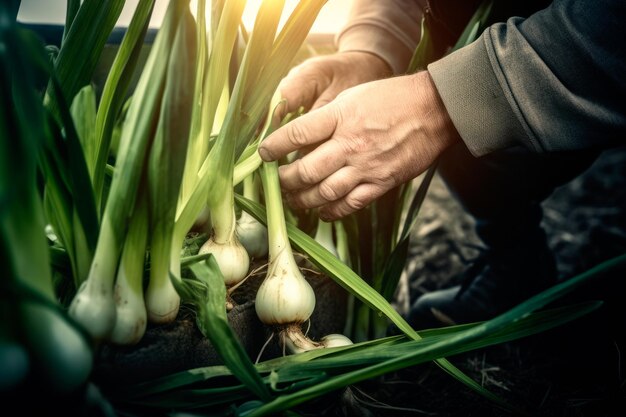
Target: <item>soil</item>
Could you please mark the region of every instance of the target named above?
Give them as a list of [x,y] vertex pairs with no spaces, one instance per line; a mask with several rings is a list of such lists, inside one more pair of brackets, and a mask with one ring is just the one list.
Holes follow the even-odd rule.
[[[534,336],[449,358],[459,368],[513,405],[533,416],[566,416],[577,417],[626,416],[626,368],[622,354],[626,347],[626,309],[624,301],[626,271],[622,270],[604,276],[600,281],[578,290],[562,303],[602,299],[605,303],[599,310],[566,325]],[[556,258],[561,281],[574,276],[608,259],[626,252],[626,146],[606,152],[583,174],[571,182],[559,188],[543,203],[544,215],[543,225]],[[398,295],[397,308],[403,312],[420,294],[451,285],[477,251],[472,246],[480,243],[474,232],[472,220],[450,195],[440,178],[435,176],[419,216],[420,220],[414,231],[409,260]],[[514,414],[499,408],[455,381],[434,365],[428,364],[407,369],[351,388],[344,395],[347,399],[336,414],[367,416],[430,415],[437,416],[509,416]]]

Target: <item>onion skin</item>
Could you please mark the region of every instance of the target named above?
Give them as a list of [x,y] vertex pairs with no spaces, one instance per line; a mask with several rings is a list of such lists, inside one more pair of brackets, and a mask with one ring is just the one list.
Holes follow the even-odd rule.
[[23,326],[27,331],[25,336],[32,360],[32,371],[36,373],[39,380],[52,392],[62,394],[72,393],[85,386],[92,372],[94,356],[91,344],[78,329],[74,327],[60,311],[56,311],[49,306],[33,303],[24,303],[21,310],[24,317]]
[[[133,345],[138,343],[145,333],[147,325],[147,313],[142,292],[136,293],[127,290],[121,291],[120,284],[116,284],[115,288],[116,310],[116,321],[110,338],[111,342],[121,345]],[[118,282],[121,280],[118,275]]]
[[239,240],[246,250],[251,258],[258,259],[265,257],[268,253],[268,239],[267,228],[247,213],[243,212],[237,223],[236,231]]
[[270,262],[270,268],[265,279],[257,292],[255,304],[256,313],[261,321],[266,324],[276,326],[291,324],[300,325],[309,319],[315,307],[315,294],[311,286],[304,278],[292,257],[282,253],[291,255],[287,252],[282,252],[277,259]]
[[113,286],[109,287],[109,283],[93,278],[82,283],[69,308],[69,313],[76,321],[82,325],[95,341],[102,341],[108,339],[113,329],[116,319],[116,311],[115,302],[113,294]]
[[166,324],[174,321],[178,313],[180,305],[180,297],[174,288],[169,278],[163,285],[155,286],[148,286],[145,296],[145,300],[147,311],[148,319],[151,323],[160,324]]
[[341,334],[329,334],[320,339],[320,343],[326,348],[331,348],[335,347],[348,346],[354,343],[347,337]]
[[310,339],[302,333],[300,326],[292,326],[294,325],[283,328],[280,333],[280,340],[289,351],[293,354],[300,353],[316,349],[325,348],[332,348],[352,345],[353,343],[349,338],[341,334],[330,334],[324,337],[318,342],[314,341]]
[[224,280],[226,286],[232,286],[238,283],[244,279],[249,271],[250,259],[246,250],[240,242],[234,238],[223,243],[219,243],[210,238],[199,250],[199,254],[211,253],[214,257],[222,273]]

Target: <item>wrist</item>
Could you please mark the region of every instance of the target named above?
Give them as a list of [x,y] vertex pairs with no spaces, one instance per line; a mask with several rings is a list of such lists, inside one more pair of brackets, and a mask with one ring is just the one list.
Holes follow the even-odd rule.
[[351,24],[336,36],[337,51],[343,52],[354,51],[370,53],[381,58],[390,67],[392,75],[397,75],[405,73],[413,53],[415,45],[410,45],[400,39],[388,30],[386,25],[363,23],[357,24]]
[[415,84],[416,94],[418,98],[418,115],[421,119],[426,136],[432,140],[429,143],[433,152],[438,155],[450,146],[461,141],[461,137],[453,123],[433,80],[427,71],[421,71],[413,75]]
[[386,78],[393,75],[393,71],[391,65],[382,57],[373,52],[357,50],[350,50],[348,51],[339,51],[338,53],[343,56],[349,57],[350,60],[356,65],[355,68],[366,68],[371,73],[376,75],[376,79]]

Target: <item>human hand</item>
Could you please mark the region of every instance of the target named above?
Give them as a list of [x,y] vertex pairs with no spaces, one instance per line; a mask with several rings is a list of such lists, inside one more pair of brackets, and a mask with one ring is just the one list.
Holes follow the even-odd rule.
[[416,74],[371,82],[346,90],[330,103],[298,118],[278,129],[262,142],[259,149],[260,156],[266,161],[276,160],[300,148],[316,146],[313,150],[289,164],[281,166],[279,172],[282,188],[289,204],[296,208],[319,208],[321,218],[326,221],[334,220],[363,208],[392,188],[416,177],[428,168],[447,147],[460,139],[428,73],[424,71]]
[[308,111],[316,109],[330,102],[340,93],[346,89],[363,83],[391,76],[391,70],[387,63],[375,55],[366,52],[350,51],[312,58],[293,68],[281,82],[278,88],[282,98],[286,100],[286,106],[278,108],[280,118],[286,114],[295,111],[302,106]]

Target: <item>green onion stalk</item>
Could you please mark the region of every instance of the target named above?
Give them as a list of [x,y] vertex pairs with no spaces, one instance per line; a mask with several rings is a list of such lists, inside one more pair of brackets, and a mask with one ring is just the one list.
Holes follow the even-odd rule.
[[333,233],[333,222],[326,222],[320,219],[317,226],[316,232],[314,238],[317,242],[331,253],[335,257],[339,258],[337,247],[334,240]]
[[[230,94],[229,87],[229,68],[238,33],[238,24],[241,20],[246,1],[238,0],[229,0],[220,5],[212,1],[211,12],[210,30],[206,31],[206,0],[199,0],[197,10],[198,28],[204,28],[197,31],[198,43],[196,93],[192,125],[179,205],[180,213],[198,190],[199,172],[201,167],[206,160],[213,143],[214,132],[219,132],[225,116]],[[209,226],[210,214],[209,208],[205,204],[195,215],[194,222],[189,226],[197,230],[205,230]],[[221,6],[220,12],[214,9]]]
[[144,274],[149,227],[147,193],[140,193],[131,219],[127,236],[124,245],[117,273],[114,290],[116,306],[116,321],[110,338],[111,342],[120,345],[133,345],[139,342],[145,333],[147,325],[147,313],[144,298],[143,278]]
[[245,248],[240,242],[236,233],[236,215],[234,205],[233,171],[234,167],[234,139],[236,128],[233,123],[228,122],[233,119],[231,115],[236,104],[236,99],[229,104],[229,111],[227,115],[227,123],[223,127],[209,156],[212,177],[211,182],[212,187],[207,200],[207,204],[210,212],[211,234],[209,238],[200,248],[199,254],[212,253],[220,269],[226,286],[231,287],[242,281],[246,276],[249,270],[250,258]]
[[[317,14],[326,1],[312,0],[299,3],[277,37],[276,33],[284,1],[263,1],[247,45],[223,123],[206,159],[202,163],[192,184],[192,190],[182,198],[177,215],[177,234],[185,231],[189,218],[193,217],[192,223],[202,211],[204,203],[209,206],[212,225],[212,233],[219,243],[236,241],[236,221],[233,197],[233,186],[255,170],[260,163],[257,155],[245,154],[250,148],[250,141],[257,133],[280,79],[286,74],[295,55],[305,38]],[[232,1],[226,1],[215,39],[219,39],[223,19],[228,18],[227,10]],[[227,277],[230,266],[226,265],[222,271],[227,281],[234,282],[239,278]],[[223,84],[215,85],[210,81],[204,84],[214,87],[211,91],[222,91]],[[212,52],[209,65],[213,65],[214,54]],[[207,246],[213,246],[214,242],[208,242]],[[205,247],[202,252],[208,252],[209,248]],[[235,159],[238,163],[234,169]]]
[[279,336],[280,343],[292,353],[296,353],[324,347],[332,347],[346,345],[353,343],[343,335],[329,335],[318,342],[311,340],[302,331],[302,325],[309,320],[316,303],[315,292],[302,274],[295,260],[288,236],[278,176],[278,164],[275,162],[263,163],[261,171],[266,203],[269,240],[269,261],[266,276],[257,293],[255,301],[255,310],[260,320],[265,324],[275,329]]
[[183,173],[192,118],[196,68],[196,24],[188,6],[180,21],[170,56],[165,90],[163,98],[159,123],[148,161],[148,171],[150,226],[151,239],[150,244],[150,277],[145,296],[149,322],[158,323],[170,323],[176,318],[180,303],[180,297],[174,287],[170,278],[171,255],[174,250],[180,252],[180,247],[172,248],[174,241],[175,218]]
[[248,117],[244,111],[244,99],[252,89],[250,82],[258,75],[251,70],[257,66],[261,66],[267,50],[271,47],[283,7],[284,1],[269,2],[264,1],[257,16],[250,40],[246,48],[243,59],[235,84],[232,98],[228,105],[226,116],[215,143],[209,154],[209,163],[212,180],[212,187],[208,199],[212,230],[211,236],[200,249],[199,254],[211,253],[215,258],[221,270],[226,286],[231,287],[242,281],[249,271],[250,258],[246,249],[240,242],[236,232],[237,222],[234,201],[234,188],[233,179],[237,144],[246,140],[239,138],[240,134],[246,138],[247,133],[240,128]]
[[199,254],[211,253],[215,258],[224,278],[224,283],[229,287],[238,283],[244,279],[249,270],[250,258],[245,248],[241,243],[236,233],[236,222],[234,206],[234,194],[232,183],[225,182],[223,188],[219,187],[223,190],[222,199],[215,204],[210,206],[212,230],[212,235],[202,246],[199,251]]
[[103,87],[100,102],[97,111],[94,129],[92,133],[94,142],[90,145],[91,152],[88,161],[97,205],[100,210],[104,196],[104,183],[106,175],[107,163],[112,152],[112,147],[116,145],[114,131],[124,107],[133,72],[135,71],[144,42],[143,42],[154,7],[155,0],[139,0],[131,21],[126,31],[110,69]]
[[162,59],[170,53],[180,18],[188,2],[184,0],[175,0],[170,3],[163,23],[156,38],[146,64],[134,93],[120,139],[120,146],[111,185],[103,215],[95,253],[87,278],[80,287],[70,305],[69,314],[82,325],[96,341],[106,340],[110,336],[116,322],[116,312],[113,287],[121,252],[126,236],[128,219],[131,215],[148,152],[158,120],[169,60]]
[[[236,231],[240,241],[245,248],[252,259],[262,259],[268,254],[268,236],[266,227],[245,211],[242,211],[240,216],[237,221]],[[244,179],[243,184],[243,196],[252,201],[260,203],[260,178],[255,172]]]

